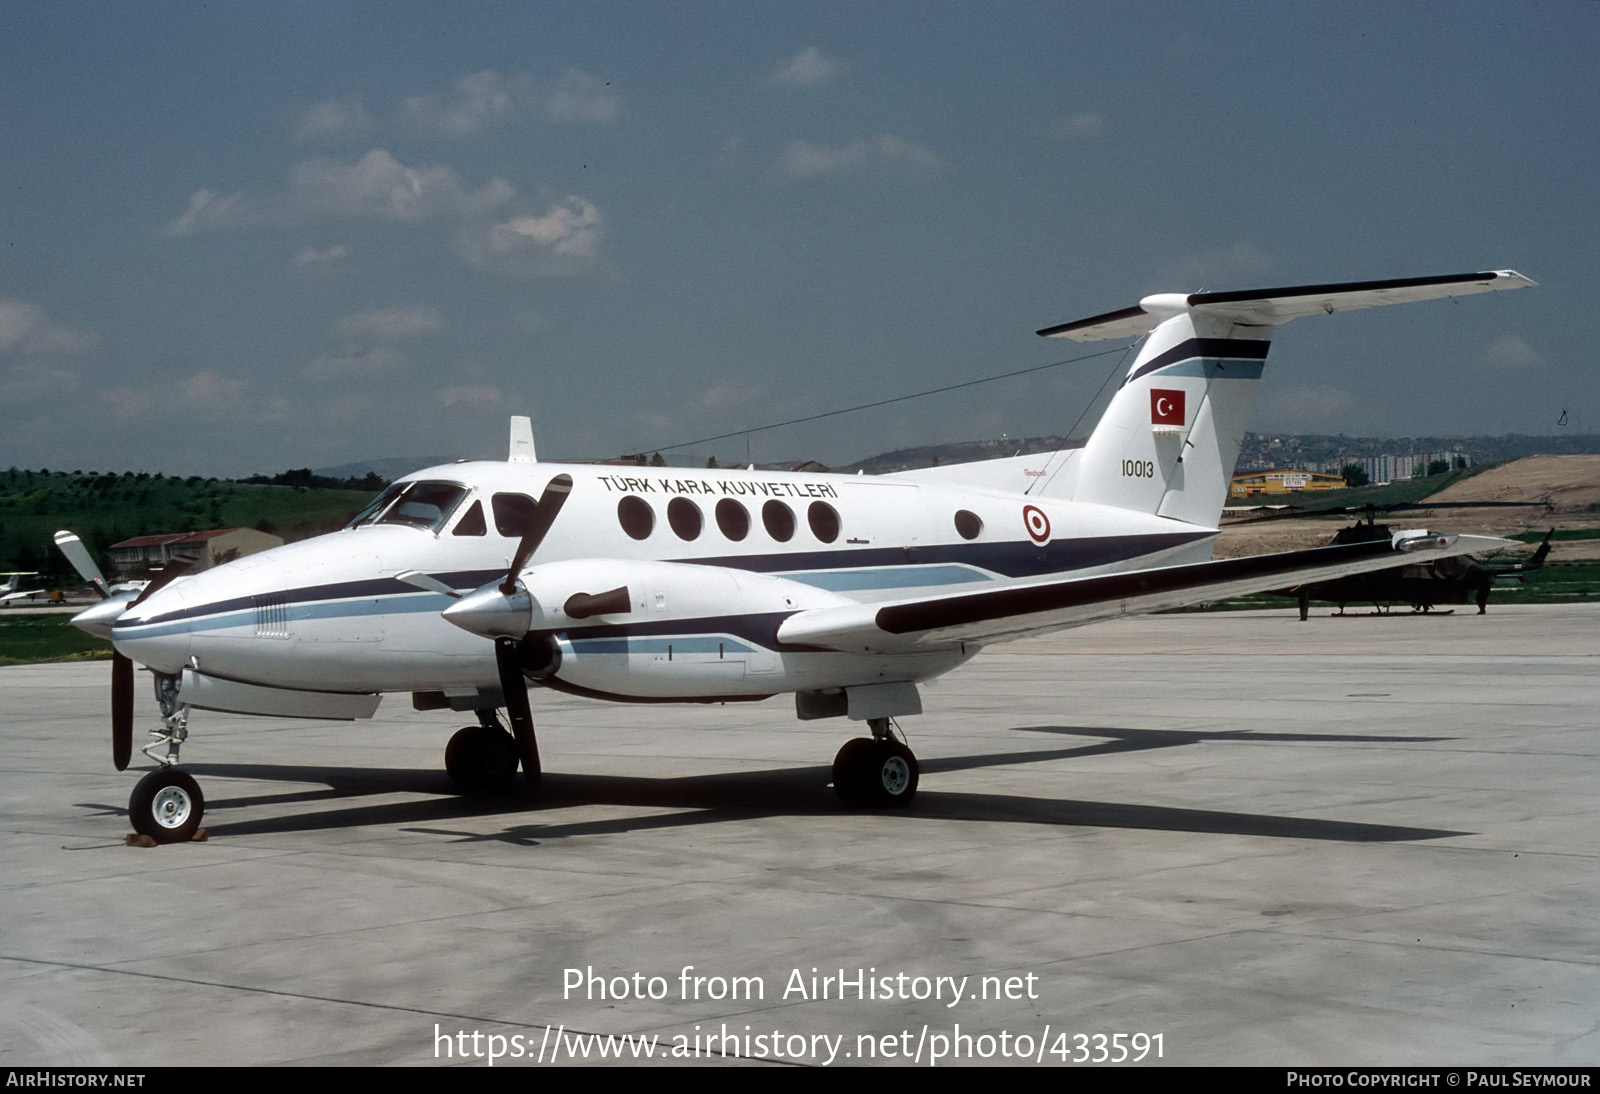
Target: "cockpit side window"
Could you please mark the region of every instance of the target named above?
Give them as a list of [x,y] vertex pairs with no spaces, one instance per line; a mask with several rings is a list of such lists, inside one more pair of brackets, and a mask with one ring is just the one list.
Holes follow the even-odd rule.
[[514,493],[495,493],[492,499],[492,506],[496,528],[501,536],[509,538],[520,538],[536,508],[534,500],[526,495]]
[[372,524],[398,524],[422,528],[436,532],[442,527],[467,493],[466,489],[458,484],[422,481],[393,484],[346,526],[352,528]]
[[346,528],[354,528],[370,522],[386,509],[389,505],[409,484],[401,483],[395,483],[386,488],[354,517],[347,523]]
[[486,525],[481,502],[474,500],[464,516],[457,523],[452,533],[455,536],[486,536]]
[[402,524],[426,528],[438,532],[468,491],[456,484],[432,482],[416,482],[377,520],[381,524]]

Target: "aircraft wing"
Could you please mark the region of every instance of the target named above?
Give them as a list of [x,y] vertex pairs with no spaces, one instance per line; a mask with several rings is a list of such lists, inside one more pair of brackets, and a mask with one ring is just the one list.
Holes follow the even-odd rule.
[[810,610],[798,613],[781,624],[777,637],[783,642],[850,651],[883,652],[962,643],[989,644],[1130,615],[1144,614],[1313,581],[1321,581],[1504,547],[1511,541],[1481,536],[1440,536],[1421,531],[1405,531],[1387,540],[1088,577],[1009,583],[1000,588],[897,601]]

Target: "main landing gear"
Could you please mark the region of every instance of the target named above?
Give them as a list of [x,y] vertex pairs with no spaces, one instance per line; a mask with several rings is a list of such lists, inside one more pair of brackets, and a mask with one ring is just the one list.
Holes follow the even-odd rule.
[[[502,727],[494,711],[479,711],[480,724],[463,728],[453,735],[446,748],[445,763],[447,772],[460,789],[469,793],[505,788],[519,769],[519,750],[515,738]],[[535,771],[529,781],[536,781],[539,774]]]
[[890,735],[890,726],[887,717],[867,721],[874,737],[851,739],[838,751],[833,766],[833,783],[837,794],[845,804],[857,806],[905,806],[911,801],[917,790],[919,774],[916,758],[907,746]]

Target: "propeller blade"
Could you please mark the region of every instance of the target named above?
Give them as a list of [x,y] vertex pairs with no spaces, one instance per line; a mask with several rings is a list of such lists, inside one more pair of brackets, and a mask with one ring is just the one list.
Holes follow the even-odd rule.
[[496,660],[504,696],[507,717],[518,746],[524,775],[530,783],[537,783],[542,772],[534,727],[532,721],[526,680],[522,672],[516,639],[501,636],[495,640]]
[[70,531],[62,530],[55,533],[54,542],[58,548],[84,580],[91,584],[103,600],[109,596],[109,588],[105,578],[78,536]]
[[459,599],[462,594],[434,576],[415,570],[406,570],[395,574],[396,580],[420,589],[441,594],[454,599]]
[[554,477],[545,488],[526,527],[510,566],[505,580],[500,587],[502,592],[509,596],[515,591],[517,576],[545,537],[565,504],[573,487],[573,478],[564,473]]
[[120,653],[114,653],[112,664],[112,724],[113,758],[116,769],[120,771],[127,769],[132,748],[134,668],[132,660]]
[[187,572],[195,563],[196,559],[180,559],[169,564],[157,574],[128,606],[130,610],[140,604],[156,592]]

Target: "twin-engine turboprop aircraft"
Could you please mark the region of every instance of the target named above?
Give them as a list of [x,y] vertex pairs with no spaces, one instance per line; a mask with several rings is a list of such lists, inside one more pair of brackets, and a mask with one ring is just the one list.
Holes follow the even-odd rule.
[[[918,788],[917,760],[891,730],[891,719],[921,712],[918,684],[953,669],[993,642],[1114,618],[1502,546],[1500,539],[1404,531],[1378,542],[1210,562],[1223,504],[1273,330],[1299,316],[1532,285],[1516,272],[1504,271],[1364,283],[1148,297],[1134,307],[1038,332],[1082,340],[1145,336],[1142,349],[1083,449],[878,476],[538,464],[528,419],[513,419],[509,461],[462,463],[419,471],[392,484],[342,530],[182,577],[169,570],[146,588],[113,595],[74,618],[80,627],[113,640],[113,751],[120,770],[131,756],[133,660],[151,669],[162,720],[146,750],[161,766],[138,783],[129,806],[135,828],[163,843],[191,837],[204,807],[198,784],[176,766],[191,709],[316,718],[369,718],[384,692],[410,692],[417,707],[475,712],[479,722],[454,734],[445,767],[465,787],[506,782],[520,765],[530,781],[541,771],[527,683],[600,699],[636,702],[725,702],[793,693],[798,717],[864,720],[872,735],[847,741],[834,760],[834,788],[849,803],[906,804]],[[97,588],[106,586],[73,535],[56,537]]]

